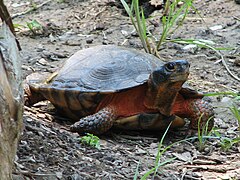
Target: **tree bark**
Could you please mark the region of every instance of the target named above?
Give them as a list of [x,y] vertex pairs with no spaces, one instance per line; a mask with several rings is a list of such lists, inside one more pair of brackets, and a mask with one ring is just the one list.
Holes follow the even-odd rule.
[[[14,35],[15,36],[16,34],[15,33],[14,26],[12,22],[12,19],[8,11],[6,6],[4,4],[3,0],[0,0],[0,16],[1,20],[7,24],[11,31]],[[20,44],[19,43],[17,39],[16,38],[16,42],[19,50],[21,50]]]
[[21,131],[22,127],[23,100],[22,76],[21,73],[21,66],[19,53],[15,37],[4,21],[0,30],[0,162],[0,180],[7,180],[12,179],[12,169],[14,160]]

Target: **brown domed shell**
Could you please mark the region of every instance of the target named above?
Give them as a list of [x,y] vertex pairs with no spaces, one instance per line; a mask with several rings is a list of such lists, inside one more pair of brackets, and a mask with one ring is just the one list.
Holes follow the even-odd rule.
[[56,77],[51,81],[50,86],[55,89],[59,89],[64,90],[65,88],[84,92],[113,92],[137,86],[142,84],[146,82],[151,72],[155,69],[163,65],[165,63],[153,55],[138,51],[117,46],[112,45],[102,46],[104,45],[81,50],[79,51],[72,56],[67,60],[63,66],[59,71]]

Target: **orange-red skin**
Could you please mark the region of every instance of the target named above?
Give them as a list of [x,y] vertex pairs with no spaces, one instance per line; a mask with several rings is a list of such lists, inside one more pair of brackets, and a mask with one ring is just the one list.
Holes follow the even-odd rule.
[[[113,93],[113,94],[108,96],[103,99],[96,110],[97,113],[100,109],[101,109],[107,106],[113,107],[116,111],[117,115],[117,117],[127,117],[143,113],[159,113],[157,109],[151,109],[147,108],[144,104],[144,99],[146,96],[147,85],[143,85],[138,87],[137,87],[121,92],[117,93]],[[182,95],[178,94],[174,103],[171,113],[177,115],[181,117],[187,117],[191,116],[192,113],[190,109],[188,108],[189,100],[184,99]]]

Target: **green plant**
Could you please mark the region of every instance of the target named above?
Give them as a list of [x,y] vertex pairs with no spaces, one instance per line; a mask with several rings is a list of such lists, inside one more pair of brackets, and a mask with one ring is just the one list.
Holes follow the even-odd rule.
[[240,132],[240,111],[237,107],[237,106],[233,104],[230,108],[229,106],[229,108],[237,120],[238,122],[238,129]]
[[218,137],[218,138],[220,141],[220,145],[222,150],[227,151],[235,144],[240,142],[240,137],[231,138],[225,137],[224,136],[220,134],[218,130],[215,130],[213,131],[216,137]]
[[98,149],[100,149],[100,141],[99,137],[96,136],[92,134],[88,133],[86,133],[88,134],[80,138],[81,143],[94,147]]
[[206,96],[213,96],[226,95],[230,95],[234,97],[238,98],[238,95],[240,97],[239,93],[237,93],[228,91],[226,92],[221,92],[207,93],[203,95]]
[[33,10],[36,10],[37,8],[37,7],[36,3],[32,0],[30,0],[30,5],[31,5]]
[[[177,7],[180,1],[181,0],[175,0],[170,3],[169,0],[167,0],[166,5],[167,5],[166,8],[169,9],[168,13],[162,17],[162,28],[163,30],[160,39],[157,44],[157,49],[159,49],[161,47],[162,43],[166,41],[167,37],[175,32],[183,23],[188,13],[190,8],[193,7],[192,2],[193,4],[193,0],[184,0],[182,6],[179,8]],[[178,23],[178,24],[176,27],[175,25]]]
[[43,28],[43,27],[37,20],[33,20],[31,21],[26,23],[28,28],[29,28],[29,30],[33,32],[35,35],[38,30],[42,30]]
[[215,47],[216,45],[216,43],[210,40],[198,39],[174,39],[170,40],[166,40],[166,42],[172,42],[182,44],[193,44],[199,46],[197,47],[205,48],[213,50],[218,53],[220,53],[217,51],[222,50],[233,50],[234,48],[217,47]]
[[26,26],[19,24],[13,24],[14,28],[17,29],[21,29],[26,27]]
[[[163,162],[160,161],[162,156],[173,144],[170,145],[164,148],[163,147],[163,142],[168,131],[172,123],[170,123],[164,133],[163,136],[162,136],[158,146],[158,151],[157,153],[155,162],[155,166],[144,174],[141,178],[141,180],[146,180],[150,174],[151,175],[153,172],[155,177],[157,170],[158,172],[159,167],[163,166],[168,163],[174,160],[176,158],[172,158],[167,160]],[[136,174],[135,175],[136,177]]]
[[[193,137],[185,139],[175,142],[171,144],[166,147],[164,147],[163,142],[168,131],[172,123],[170,123],[166,129],[159,143],[154,167],[152,168],[144,174],[141,178],[141,180],[146,180],[153,172],[153,178],[151,179],[154,179],[154,177],[158,171],[159,168],[162,167],[177,158],[174,158],[176,157],[168,159],[162,162],[161,163],[161,159],[164,153],[169,149],[176,144],[183,142],[185,142],[189,140],[193,140],[197,138],[195,137]],[[134,178],[137,179],[138,170],[139,164],[138,164],[136,172]]]
[[[146,21],[142,8],[140,13],[139,5],[139,1],[137,0],[132,0],[132,2],[131,7],[129,7],[125,0],[121,0],[121,2],[123,5],[130,18],[133,25],[135,29],[139,36],[145,51],[149,53],[151,53],[151,49],[149,44],[147,36]],[[135,14],[135,18],[134,16]]]
[[[198,130],[199,134],[200,137],[192,137],[177,141],[165,147],[164,148],[163,142],[168,131],[171,125],[171,122],[165,131],[159,143],[158,147],[158,151],[157,153],[154,167],[152,168],[144,174],[141,178],[141,180],[146,180],[152,173],[153,175],[152,179],[154,179],[154,177],[158,171],[160,167],[164,167],[164,165],[165,165],[176,159],[175,157],[173,158],[168,159],[162,162],[161,163],[161,159],[164,153],[173,146],[180,143],[190,141],[196,140],[197,139],[201,141],[203,145],[207,138],[208,139],[220,139],[220,137],[218,137],[210,136],[211,132],[207,131],[208,127],[208,122],[207,122],[204,128],[204,134],[202,131]],[[139,170],[138,172],[140,162],[139,162],[136,169],[134,179],[135,180],[137,179],[139,172]],[[211,120],[210,118],[208,121]],[[199,125],[197,126],[200,126],[200,122]]]
[[221,147],[224,151],[228,151],[233,145],[240,142],[240,137],[233,138],[233,139],[225,137],[223,139],[222,137],[220,141]]
[[[157,51],[170,35],[174,33],[183,22],[187,15],[191,6],[192,8],[193,6],[192,4],[193,0],[185,0],[180,2],[184,2],[183,3],[181,7],[178,7],[180,0],[175,0],[171,2],[167,0],[165,4],[165,13],[167,10],[167,13],[163,15],[161,19],[162,21],[162,33],[159,39],[154,37],[148,32],[149,35],[147,35],[147,31],[146,20],[142,8],[139,8],[139,1],[137,0],[132,0],[131,6],[129,7],[125,0],[120,0],[129,16],[134,27],[139,36],[143,46],[146,52],[158,56]],[[154,43],[150,45],[150,42],[154,42]]]
[[[134,27],[139,36],[144,49],[148,53],[152,54],[159,57],[158,51],[164,42],[165,43],[170,42],[188,44],[194,44],[200,47],[208,48],[214,50],[218,55],[221,59],[222,64],[226,69],[229,74],[236,80],[240,81],[240,78],[231,72],[226,63],[223,56],[218,50],[224,50],[235,49],[233,48],[221,48],[215,47],[215,43],[213,41],[198,39],[200,40],[190,39],[170,39],[170,35],[172,35],[183,23],[191,7],[201,18],[204,21],[197,9],[193,5],[193,0],[172,0],[174,1],[167,0],[165,4],[165,12],[161,18],[162,22],[162,32],[160,37],[155,38],[149,31],[147,36],[147,28],[146,21],[143,10],[139,8],[139,4],[138,0],[132,0],[131,6],[129,7],[125,0],[121,0],[124,7],[129,16]],[[182,4],[179,8],[178,5],[181,2]]]
[[58,3],[65,3],[65,0],[57,0]]
[[201,122],[203,114],[202,114],[199,119],[198,122],[198,135],[199,147],[199,151],[202,151],[204,149],[206,142],[206,138],[212,137],[210,136],[212,133],[210,129],[209,131],[208,123],[209,125],[209,121],[211,121],[213,117],[210,117],[204,125],[203,127],[199,126],[201,125]]
[[240,132],[240,109],[238,105],[240,104],[240,95],[238,94],[234,99],[232,106],[229,107],[229,108],[231,111],[233,115],[234,115],[238,122],[238,129]]
[[230,50],[238,48],[236,47],[229,48],[223,47],[215,47],[215,43],[213,41],[200,39],[197,40],[193,39],[174,39],[172,40],[168,40],[168,42],[171,42],[185,44],[194,44],[198,46],[198,47],[211,49],[211,50],[215,51],[217,55],[221,58],[221,61],[223,65],[229,74],[235,79],[239,81],[240,81],[240,78],[231,72],[227,65],[223,56],[220,50]]
[[[225,95],[229,95],[234,97],[233,99],[233,103],[232,105],[228,107],[223,107],[225,108],[229,108],[236,119],[237,119],[238,123],[238,129],[240,132],[240,110],[237,105],[238,104],[240,99],[240,95],[239,93],[231,92],[218,92],[216,93],[209,93],[204,95],[209,96],[214,96]],[[240,142],[240,137],[238,136],[234,138],[222,137],[218,131],[214,131],[215,134],[218,138],[219,136],[221,148],[225,151],[227,151],[235,144]]]
[[229,108],[236,119],[237,119],[238,123],[238,129],[240,132],[240,110],[238,106],[238,105],[240,102],[240,93],[238,92],[239,93],[233,92],[218,92],[214,93],[208,93],[204,95],[207,96],[214,96],[225,95],[229,95],[234,97],[233,100],[233,104],[230,106],[226,108]]
[[133,179],[136,180],[137,180],[137,178],[139,174],[139,170],[140,160],[137,165],[137,167],[135,171],[135,174]]

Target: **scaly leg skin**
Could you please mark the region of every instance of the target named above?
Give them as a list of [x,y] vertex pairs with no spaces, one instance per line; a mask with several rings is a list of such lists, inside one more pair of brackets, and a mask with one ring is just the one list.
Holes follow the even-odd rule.
[[80,134],[87,133],[91,133],[97,135],[101,134],[105,132],[111,128],[116,118],[116,115],[114,109],[110,107],[106,107],[96,113],[92,115],[87,116],[81,119],[70,127],[70,131],[79,133]]
[[198,122],[200,119],[200,130],[202,130],[208,121],[208,125],[207,127],[208,131],[210,131],[214,125],[214,113],[213,108],[208,101],[207,101],[203,99],[192,99],[194,100],[190,100],[189,104],[189,108],[190,106],[192,112],[193,112],[190,118],[191,121],[190,126],[191,129],[198,130]]

